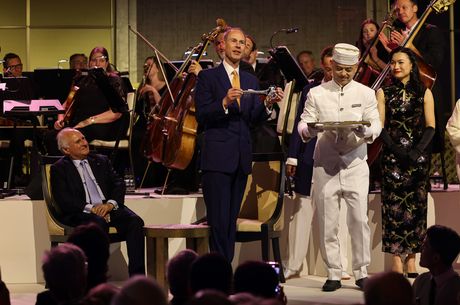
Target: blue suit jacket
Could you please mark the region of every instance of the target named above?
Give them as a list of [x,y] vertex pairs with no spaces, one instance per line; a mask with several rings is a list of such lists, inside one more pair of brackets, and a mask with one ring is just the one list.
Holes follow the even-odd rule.
[[319,85],[321,82],[314,82],[307,85],[303,88],[301,97],[297,109],[295,122],[289,145],[288,158],[297,158],[297,165],[295,177],[295,191],[306,196],[310,195],[311,190],[311,186],[313,166],[313,155],[317,138],[315,137],[306,143],[303,142],[297,130],[298,123],[303,112],[308,92],[312,88]]
[[[251,173],[252,151],[250,132],[250,126],[264,120],[268,117],[265,107],[257,95],[252,94],[242,96],[240,102],[240,109],[236,102],[229,105],[227,115],[222,105],[222,101],[231,85],[229,78],[222,64],[215,68],[204,70],[199,73],[195,94],[196,113],[198,122],[204,127],[203,144],[201,148],[201,170],[206,171],[215,171],[227,173],[235,173],[239,166],[245,175]],[[258,89],[258,81],[256,77],[240,69],[240,85],[242,89]]]

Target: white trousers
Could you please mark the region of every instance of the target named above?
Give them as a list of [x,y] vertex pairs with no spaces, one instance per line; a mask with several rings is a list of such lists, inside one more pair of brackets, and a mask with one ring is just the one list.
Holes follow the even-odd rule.
[[[285,265],[286,268],[296,272],[300,271],[308,250],[308,247],[311,234],[312,222],[314,218],[315,206],[312,197],[296,194],[294,199],[287,200],[288,204],[292,205],[292,215],[290,216],[289,223],[288,248],[289,252],[288,260]],[[342,206],[340,210],[340,214],[339,237],[341,253],[341,261],[344,273],[348,267],[347,251],[348,233],[346,223],[346,206]]]
[[340,246],[338,235],[340,208],[341,199],[347,204],[347,224],[351,238],[352,248],[352,266],[353,274],[356,280],[367,277],[367,267],[370,262],[370,232],[367,215],[368,207],[369,169],[366,162],[363,162],[358,165],[350,168],[343,169],[337,172],[329,173],[322,167],[314,167],[313,174],[313,200],[315,201],[319,224],[320,248],[323,259],[327,267],[328,279],[333,280],[340,280],[342,269]]

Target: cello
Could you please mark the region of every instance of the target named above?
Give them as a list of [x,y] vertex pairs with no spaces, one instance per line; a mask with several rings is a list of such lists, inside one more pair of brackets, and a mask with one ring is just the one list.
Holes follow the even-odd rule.
[[[183,170],[188,166],[193,156],[195,148],[195,142],[197,131],[197,122],[195,116],[195,106],[192,94],[192,90],[195,88],[197,77],[194,73],[189,73],[186,77],[181,90],[174,101],[165,117],[164,124],[165,132],[167,136],[164,144],[163,161],[163,165],[169,168],[179,169]],[[221,19],[217,19],[217,27],[207,34],[202,35],[202,42],[195,48],[197,51],[196,61],[199,62],[210,42],[213,42],[216,38],[225,28],[225,22]]]
[[145,42],[155,53],[156,57],[159,61],[160,56],[174,69],[176,73],[169,84],[167,80],[166,74],[160,62],[157,63],[157,65],[163,75],[167,89],[161,97],[159,103],[159,107],[153,107],[148,115],[148,122],[146,131],[141,145],[144,155],[150,160],[156,162],[162,162],[162,141],[164,129],[163,126],[164,117],[168,111],[175,98],[182,87],[183,81],[183,74],[188,63],[190,62],[193,52],[189,56],[184,62],[179,69],[176,67],[142,35],[130,26],[129,29]]
[[143,145],[144,149],[144,155],[149,159],[155,162],[161,163],[163,160],[165,138],[167,138],[166,130],[164,124],[166,115],[174,105],[177,96],[181,93],[185,80],[183,75],[191,60],[193,55],[192,51],[184,62],[169,85],[168,91],[164,93],[160,100],[159,105],[161,106],[153,108],[149,115],[149,123],[148,123]]

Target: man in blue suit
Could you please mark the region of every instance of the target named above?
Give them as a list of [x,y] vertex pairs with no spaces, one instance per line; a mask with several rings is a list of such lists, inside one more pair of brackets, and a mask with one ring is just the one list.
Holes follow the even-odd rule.
[[278,87],[276,97],[267,99],[262,103],[257,95],[243,95],[243,90],[250,89],[258,89],[258,81],[256,77],[240,69],[240,61],[244,53],[245,43],[245,35],[241,29],[231,28],[224,33],[224,42],[225,56],[222,64],[215,68],[201,71],[198,76],[198,81],[195,92],[195,99],[198,123],[203,126],[203,145],[201,149],[201,162],[203,194],[207,211],[207,220],[211,228],[210,250],[223,254],[231,263],[233,257],[236,232],[236,222],[244,192],[248,175],[251,171],[252,153],[251,149],[250,126],[263,121],[270,115],[273,103],[281,100],[283,93]]

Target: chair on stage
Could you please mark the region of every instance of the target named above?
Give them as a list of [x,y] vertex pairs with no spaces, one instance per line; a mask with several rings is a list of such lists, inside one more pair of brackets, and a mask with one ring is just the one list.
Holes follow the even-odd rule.
[[[252,174],[249,176],[239,216],[237,220],[237,229],[236,242],[242,242],[261,241],[262,260],[266,261],[270,261],[269,242],[271,241],[273,250],[274,260],[279,263],[280,269],[283,271],[279,243],[279,239],[284,226],[283,211],[283,207],[285,176],[284,156],[282,152],[253,154],[253,163]],[[285,282],[283,272],[280,272],[280,281]]]
[[[46,214],[47,212],[47,221],[51,244],[51,247],[55,247],[60,243],[66,242],[74,227],[64,224],[59,220],[60,210],[51,193],[50,172],[51,165],[61,158],[60,156],[40,156],[40,165],[42,181],[42,187],[44,199],[47,207]],[[109,238],[111,243],[120,242],[125,240],[117,233],[116,227],[109,227]]]
[[[117,156],[118,149],[125,150],[128,154],[128,169],[130,174],[133,175],[133,165],[131,149],[132,134],[132,130],[134,122],[135,92],[129,92],[126,99],[127,101],[129,116],[129,125],[125,137],[112,141],[108,141],[97,139],[92,140],[89,145],[96,150],[108,150],[112,152],[110,158],[112,164],[114,164]],[[123,172],[119,172],[120,175],[123,175]]]
[[[12,175],[14,158],[11,152],[10,145],[10,140],[4,139],[0,139],[0,162],[1,162],[6,165],[8,162],[8,166],[2,167],[4,168],[8,168],[8,171],[4,171],[2,175],[7,175],[3,177],[2,178],[6,179],[1,181],[0,189],[8,189],[11,187]],[[0,199],[3,195],[3,192],[1,192]]]

